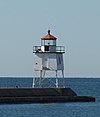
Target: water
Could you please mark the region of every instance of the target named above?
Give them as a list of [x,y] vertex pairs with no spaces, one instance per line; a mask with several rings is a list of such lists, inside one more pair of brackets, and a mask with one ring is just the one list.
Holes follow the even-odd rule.
[[[100,115],[100,79],[98,78],[68,78],[64,81],[66,81],[66,86],[70,87],[79,95],[88,95],[96,97],[96,102],[87,102],[79,103],[81,102],[75,103],[59,103],[35,104],[22,104],[0,105],[0,117],[99,117]],[[0,78],[0,87],[14,87],[17,85],[21,87],[31,87],[32,85],[32,78]]]

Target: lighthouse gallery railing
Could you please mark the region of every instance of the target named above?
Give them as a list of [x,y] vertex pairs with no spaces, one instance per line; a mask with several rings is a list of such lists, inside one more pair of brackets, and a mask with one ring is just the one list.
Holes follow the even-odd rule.
[[54,50],[50,51],[49,50],[47,51],[42,51],[41,46],[33,46],[33,53],[37,53],[48,52],[52,53],[53,51],[53,53],[56,52],[61,53],[65,53],[65,47],[63,46],[56,46]]

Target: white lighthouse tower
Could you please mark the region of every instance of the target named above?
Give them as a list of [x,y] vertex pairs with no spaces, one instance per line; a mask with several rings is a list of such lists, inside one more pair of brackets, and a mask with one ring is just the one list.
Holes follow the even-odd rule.
[[[41,38],[41,46],[33,46],[33,53],[35,53],[35,61],[34,70],[36,71],[40,71],[40,78],[38,82],[39,82],[39,87],[44,87],[44,81],[46,78],[45,76],[46,72],[52,71],[53,72],[55,72],[56,79],[55,82],[55,87],[59,87],[58,75],[58,72],[61,72],[62,76],[62,85],[60,87],[65,87],[64,80],[64,68],[63,55],[65,52],[65,47],[63,46],[56,46],[56,44],[57,38],[50,34],[50,30],[48,30],[48,34],[45,36]],[[33,80],[33,85],[34,85],[33,87],[35,87],[35,84],[34,81],[36,80]],[[52,77],[54,78],[53,73],[52,73]]]

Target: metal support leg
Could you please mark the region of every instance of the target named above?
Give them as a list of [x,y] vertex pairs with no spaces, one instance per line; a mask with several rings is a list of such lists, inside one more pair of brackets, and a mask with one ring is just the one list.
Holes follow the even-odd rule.
[[45,73],[46,71],[44,69],[43,78],[45,78]]
[[33,81],[32,88],[36,87],[35,86],[35,78],[33,78]]
[[56,88],[58,88],[58,84],[57,73],[57,69],[56,71]]
[[63,88],[65,88],[65,83],[64,74],[64,70],[62,70],[62,74],[63,80]]
[[39,84],[41,88],[42,86],[42,69],[40,72],[40,83]]

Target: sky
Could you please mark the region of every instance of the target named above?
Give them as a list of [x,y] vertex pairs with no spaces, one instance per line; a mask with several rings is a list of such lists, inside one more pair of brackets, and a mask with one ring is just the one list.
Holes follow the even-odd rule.
[[57,45],[60,46],[65,46],[66,50],[66,53],[64,54],[65,76],[68,77],[100,77],[100,0],[0,0],[0,76],[34,76],[34,61],[33,46],[41,45],[40,41],[42,37],[47,34],[47,30],[50,29],[52,34],[53,35],[58,38],[57,41]]

